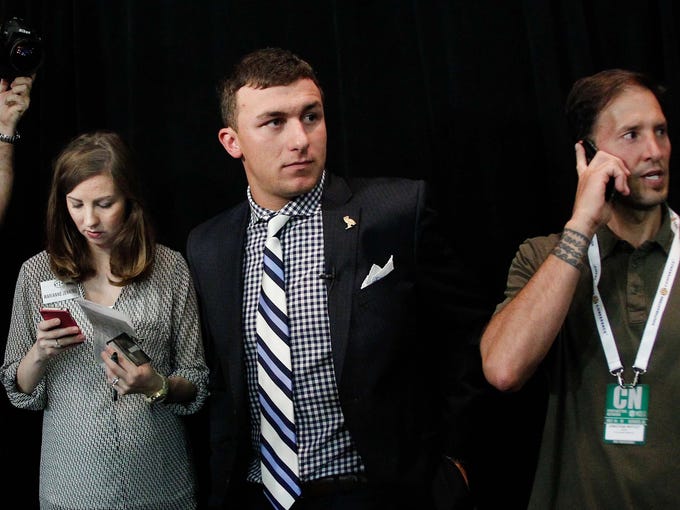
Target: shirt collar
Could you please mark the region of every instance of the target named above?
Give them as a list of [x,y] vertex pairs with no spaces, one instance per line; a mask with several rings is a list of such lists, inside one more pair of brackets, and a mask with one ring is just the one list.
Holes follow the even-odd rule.
[[[654,238],[646,242],[657,244],[667,255],[670,251],[674,235],[671,229],[670,218],[668,208],[665,204],[662,208],[662,224]],[[617,236],[606,224],[597,233],[601,257],[603,259],[610,255],[619,243],[626,243],[622,239]]]
[[296,197],[285,205],[278,211],[269,210],[257,204],[252,197],[250,186],[246,189],[247,198],[251,212],[250,225],[267,220],[278,213],[293,216],[310,216],[316,213],[320,207],[322,192],[325,180],[326,172],[324,170],[318,183],[312,190]]

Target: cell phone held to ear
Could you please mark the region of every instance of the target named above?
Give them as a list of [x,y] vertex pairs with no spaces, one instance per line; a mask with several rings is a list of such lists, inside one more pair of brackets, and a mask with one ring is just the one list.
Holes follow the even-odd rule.
[[138,366],[151,361],[149,357],[141,348],[134,339],[124,332],[106,342],[107,344],[112,344],[131,362]]
[[67,308],[56,308],[43,307],[39,311],[44,320],[49,320],[55,318],[60,318],[60,323],[59,328],[64,328],[74,326],[80,327],[79,326]]
[[[584,139],[582,142],[585,152],[586,160],[589,165],[598,150],[594,143],[589,139]],[[610,177],[607,183],[605,191],[605,200],[609,202],[613,199],[615,192],[615,179],[612,177]]]
[[598,150],[594,143],[588,139],[584,139],[582,142],[582,146],[584,147],[586,159],[587,163],[589,164],[595,156]]

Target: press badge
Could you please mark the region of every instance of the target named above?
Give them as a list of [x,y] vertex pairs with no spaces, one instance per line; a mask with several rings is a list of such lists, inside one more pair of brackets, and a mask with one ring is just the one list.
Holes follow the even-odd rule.
[[641,445],[645,444],[645,434],[647,425],[649,396],[649,386],[644,384],[622,387],[618,384],[607,384],[607,391],[604,430],[604,439],[605,443]]
[[66,283],[57,279],[40,282],[42,298],[43,304],[48,304],[60,301],[77,298],[79,297],[78,285],[74,283]]

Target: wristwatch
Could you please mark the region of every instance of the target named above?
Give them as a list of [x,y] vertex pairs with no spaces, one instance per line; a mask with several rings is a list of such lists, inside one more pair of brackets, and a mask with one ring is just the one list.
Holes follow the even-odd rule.
[[169,388],[168,378],[161,374],[159,374],[162,379],[162,387],[157,391],[151,395],[145,396],[145,401],[150,404],[153,404],[163,402],[166,398],[168,394]]

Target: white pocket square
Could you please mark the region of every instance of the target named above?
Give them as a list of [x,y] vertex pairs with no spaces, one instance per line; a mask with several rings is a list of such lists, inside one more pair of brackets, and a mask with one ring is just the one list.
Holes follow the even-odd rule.
[[378,266],[377,264],[373,264],[368,274],[362,283],[361,290],[381,279],[394,270],[393,258],[392,254],[386,264],[382,267]]

